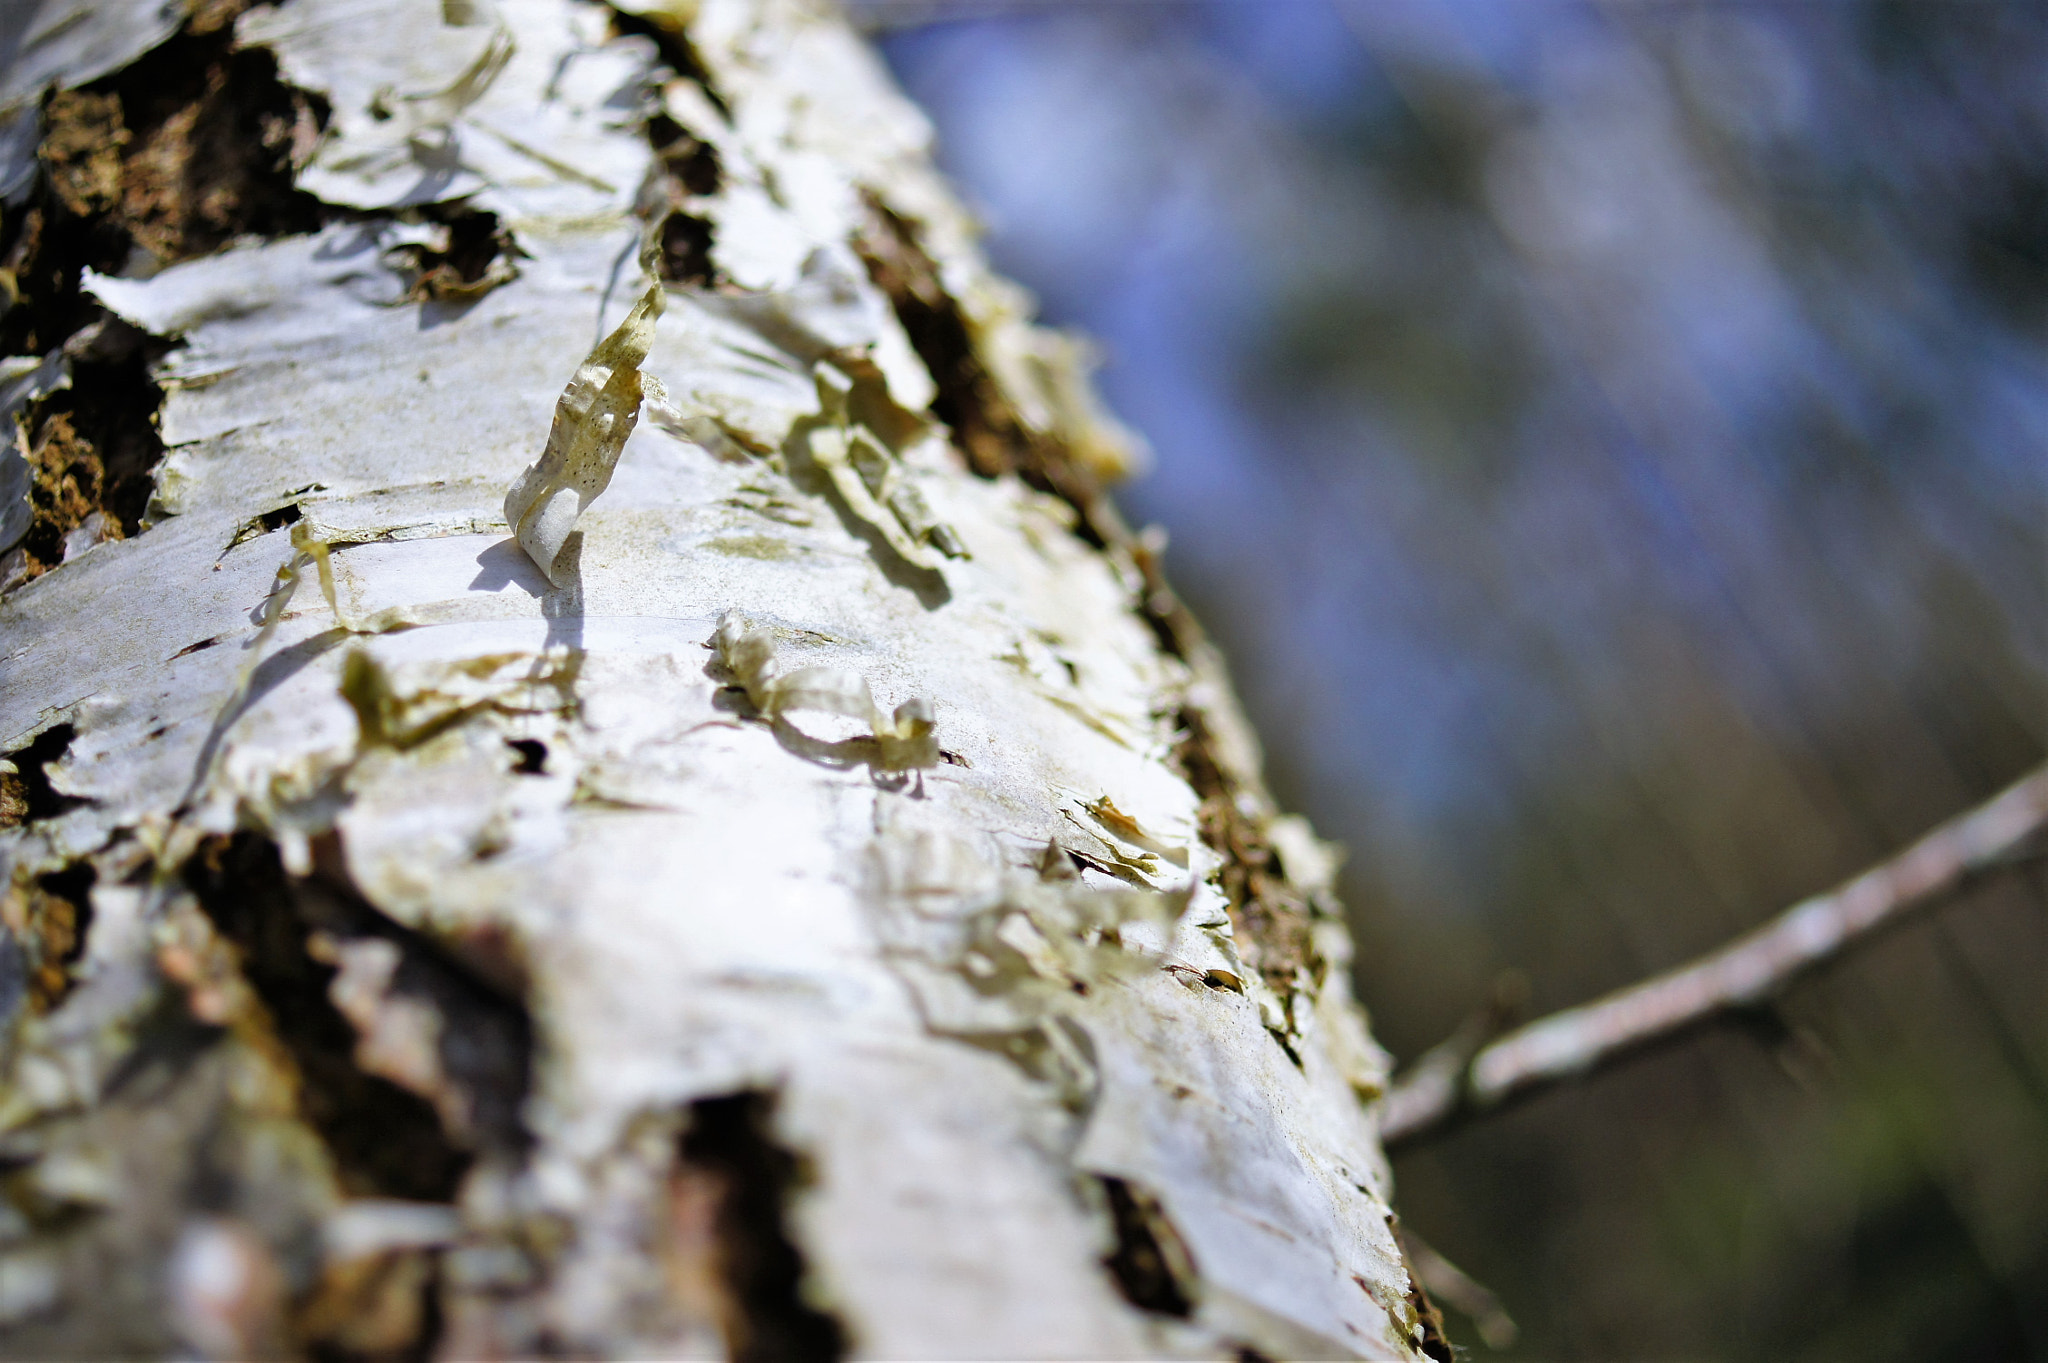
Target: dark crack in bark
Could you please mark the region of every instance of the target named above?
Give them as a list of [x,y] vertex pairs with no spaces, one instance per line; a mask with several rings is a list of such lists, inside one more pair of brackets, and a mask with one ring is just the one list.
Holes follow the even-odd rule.
[[610,17],[613,31],[618,34],[644,37],[653,43],[661,61],[680,77],[697,83],[716,109],[729,119],[732,111],[710,77],[708,68],[696,51],[688,31],[689,17],[695,12],[689,6],[649,7],[640,13],[614,7]]
[[1144,1310],[1185,1319],[1192,1314],[1198,1294],[1198,1282],[1190,1253],[1156,1197],[1144,1189],[1121,1178],[1103,1176],[1099,1178],[1117,1239],[1116,1248],[1102,1260],[1127,1300]]
[[[0,1321],[0,1357],[96,1359],[193,1356],[202,1352],[180,1329],[182,1288],[195,1253],[240,1275],[231,1284],[237,1343],[213,1345],[223,1357],[295,1356],[287,1321],[290,1294],[310,1270],[327,1193],[322,1168],[302,1158],[307,1144],[292,1127],[249,1103],[251,1063],[218,1029],[194,1020],[174,991],[164,991],[157,1006],[135,1021],[132,1042],[90,1107],[55,1113],[0,1136],[0,1200],[29,1230],[27,1242],[9,1244],[9,1310]],[[36,1265],[45,1275],[39,1293],[31,1285]]]
[[715,148],[695,137],[665,114],[656,113],[648,121],[648,136],[665,171],[685,195],[709,196],[717,193],[723,182],[723,169]]
[[522,1006],[485,983],[431,940],[392,922],[331,876],[290,877],[272,843],[248,832],[210,840],[186,867],[186,880],[217,930],[240,950],[242,972],[268,1012],[270,1024],[301,1074],[300,1106],[334,1155],[343,1187],[353,1195],[450,1202],[475,1154],[493,1150],[520,1152],[528,1141],[518,1116],[530,1081],[532,1026]]
[[739,1363],[829,1363],[849,1353],[849,1341],[839,1321],[805,1298],[803,1256],[786,1228],[789,1200],[808,1179],[801,1158],[778,1145],[772,1133],[773,1096],[760,1090],[698,1100],[690,1106],[690,1123],[680,1140],[678,1166],[671,1185],[671,1205],[682,1257],[677,1273],[717,1318],[730,1358]]
[[[867,223],[856,244],[872,281],[886,294],[939,389],[931,412],[948,425],[971,468],[985,478],[1014,473],[1029,485],[1065,500],[1078,514],[1077,532],[1087,543],[1126,554],[1143,579],[1137,608],[1165,651],[1200,667],[1221,668],[1199,624],[1167,582],[1157,551],[1129,529],[1093,472],[1057,440],[1027,428],[977,354],[967,321],[940,281],[936,265],[917,240],[917,226],[869,194]],[[1200,800],[1200,833],[1206,843],[1225,857],[1222,878],[1239,950],[1283,1000],[1299,990],[1304,977],[1319,986],[1329,966],[1313,949],[1313,907],[1291,882],[1260,820],[1245,809],[1258,774],[1233,771],[1221,752],[1213,720],[1200,705],[1190,702],[1176,716],[1184,736],[1175,748],[1176,761]]]
[[437,241],[407,244],[397,248],[386,258],[404,266],[411,275],[407,296],[410,300],[466,307],[518,275],[517,260],[525,255],[495,213],[466,204],[428,206],[420,211],[436,229]]
[[74,724],[60,723],[45,730],[24,747],[1,756],[15,769],[10,772],[0,772],[0,829],[16,827],[57,816],[92,802],[55,790],[45,768],[63,757],[77,734]]
[[939,279],[935,264],[918,242],[914,225],[869,194],[866,199],[867,225],[855,243],[872,282],[890,298],[899,320],[939,388],[930,410],[952,430],[955,442],[975,472],[990,479],[1013,471],[1038,488],[1064,498],[1083,514],[1081,531],[1094,542],[1105,542],[1089,511],[1101,496],[1093,481],[1053,442],[1036,435],[1023,422],[977,354],[966,319]]
[[[297,1113],[325,1145],[344,1196],[452,1204],[469,1167],[479,1155],[514,1165],[531,1145],[519,1115],[531,1082],[533,1025],[520,1001],[441,943],[385,918],[346,883],[332,838],[320,840],[320,869],[303,878],[288,874],[274,844],[257,832],[209,839],[185,867],[185,878],[206,917],[238,958],[235,968],[257,1000],[237,1013],[234,1026],[292,1078]],[[439,1247],[400,1245],[365,1254],[326,1258],[291,1307],[289,1333],[319,1363],[420,1360],[433,1356],[444,1327],[443,1266]]]
[[665,283],[706,288],[715,282],[716,274],[710,255],[713,233],[712,224],[705,218],[675,208],[663,218],[659,233],[659,250],[656,260],[658,273]]
[[[655,164],[641,193],[637,211],[651,225],[655,246],[653,268],[664,284],[708,290],[725,282],[710,257],[715,231],[711,221],[692,207],[692,201],[717,194],[724,181],[724,171],[716,149],[657,108],[645,121],[646,137],[655,154]],[[691,42],[685,22],[676,15],[658,9],[638,14],[615,10],[611,19],[615,33],[648,39],[674,79],[694,82],[723,116],[731,113]]]

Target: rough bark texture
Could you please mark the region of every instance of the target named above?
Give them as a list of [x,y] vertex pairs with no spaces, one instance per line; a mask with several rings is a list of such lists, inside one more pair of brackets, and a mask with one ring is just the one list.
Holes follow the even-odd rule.
[[[0,94],[7,406],[19,439],[0,465],[0,919],[0,1348],[10,1355],[980,1357],[1449,1357],[1397,1249],[1370,1108],[1385,1069],[1350,1000],[1325,848],[1270,805],[1219,663],[1099,489],[1135,456],[1091,398],[1080,344],[1030,325],[1026,298],[985,271],[969,224],[928,165],[928,130],[835,15],[786,0],[600,6],[576,0],[294,0],[277,8],[48,2],[24,20]],[[642,331],[591,349],[641,299]]]

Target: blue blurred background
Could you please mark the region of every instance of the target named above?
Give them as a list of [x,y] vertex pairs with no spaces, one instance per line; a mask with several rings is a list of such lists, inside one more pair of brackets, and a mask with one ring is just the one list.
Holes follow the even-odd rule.
[[[1188,0],[1184,3],[867,0],[851,7],[939,130],[942,161],[986,220],[997,265],[1036,291],[1047,319],[1101,339],[1107,396],[1156,448],[1154,468],[1119,494],[1130,515],[1168,529],[1170,572],[1230,655],[1281,797],[1350,849],[1345,888],[1361,946],[1357,983],[1382,1038],[1406,1059],[1437,1041],[1516,971],[1532,1013],[1578,1001],[1684,958],[1878,858],[2042,760],[2048,701],[2048,7],[2031,0],[1596,3],[1592,0]],[[2048,1359],[2048,881],[2037,864],[1880,943],[1745,1030],[1717,1033],[1402,1156],[1396,1172],[1407,1222],[1505,1299],[1525,1358]],[[1453,1316],[1454,1340],[1486,1353],[1472,1326]]]

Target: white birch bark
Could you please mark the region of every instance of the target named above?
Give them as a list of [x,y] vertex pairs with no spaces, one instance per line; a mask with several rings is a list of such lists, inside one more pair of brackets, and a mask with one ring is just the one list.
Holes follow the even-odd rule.
[[[892,302],[959,324],[975,381],[954,398],[1009,412],[1018,465],[1051,450],[1062,491],[1120,471],[1131,445],[1092,405],[1075,344],[1029,325],[1025,299],[985,270],[968,221],[928,165],[928,129],[838,17],[796,0],[680,0],[627,21],[579,0],[294,0],[242,14],[236,34],[331,109],[297,184],[337,211],[316,235],[247,241],[140,279],[88,275],[82,286],[118,318],[178,344],[157,364],[165,454],[144,531],[78,549],[0,602],[0,740],[31,800],[0,835],[12,986],[0,1105],[0,1347],[10,1353],[394,1356],[1074,1357],[1418,1357],[1425,1337],[1398,1248],[1370,1108],[1384,1068],[1350,1001],[1325,849],[1268,805],[1226,683],[1105,506],[974,473],[932,406],[959,374],[933,374]],[[51,32],[5,88],[15,158],[43,87],[95,77],[164,35],[111,3]],[[707,226],[717,283],[656,284],[639,384],[616,346],[556,405],[592,348],[649,290],[638,246],[672,206]],[[61,891],[90,899],[84,951],[46,1007],[22,1002],[40,908]],[[449,215],[487,212],[518,246],[479,281],[417,279]],[[536,476],[506,501],[559,422],[605,477]],[[1296,918],[1289,948],[1239,899],[1248,874]],[[927,272],[921,304],[878,287],[889,250]],[[673,147],[687,142],[717,177],[681,183]]]

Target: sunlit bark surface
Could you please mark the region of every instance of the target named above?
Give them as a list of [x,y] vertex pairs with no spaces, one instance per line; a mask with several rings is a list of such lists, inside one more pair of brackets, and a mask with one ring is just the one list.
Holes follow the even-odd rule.
[[1210,651],[1098,490],[1136,456],[1090,398],[1081,346],[1028,323],[1028,300],[985,272],[967,222],[927,162],[928,129],[836,16],[776,0],[612,9],[570,0],[294,0],[277,8],[204,5],[174,34],[153,5],[48,3],[31,19],[0,94],[0,186],[25,309],[2,390],[21,436],[0,470],[0,866],[3,870],[0,1351],[24,1355],[1151,1357],[1441,1357],[1396,1248],[1370,1109],[1383,1066],[1350,1001],[1326,849],[1264,798],[1253,747]]

